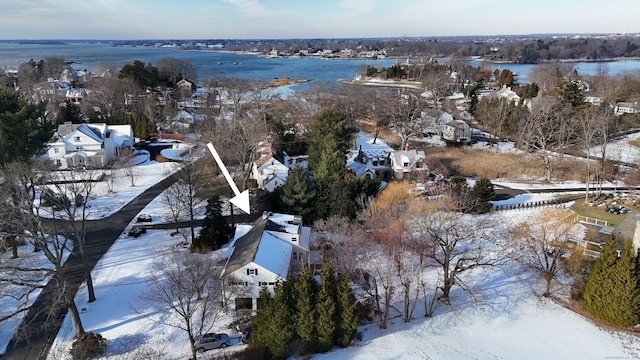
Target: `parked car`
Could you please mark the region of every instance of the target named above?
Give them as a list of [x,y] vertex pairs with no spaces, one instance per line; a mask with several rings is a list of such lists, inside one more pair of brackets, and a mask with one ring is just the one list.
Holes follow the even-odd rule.
[[230,345],[230,339],[228,334],[222,333],[208,333],[201,336],[196,337],[195,347],[197,351],[201,353],[208,350],[220,348],[224,348]]
[[140,226],[134,226],[129,230],[128,235],[135,238],[139,237],[141,235],[146,233],[146,229]]
[[152,216],[148,214],[140,214],[137,218],[137,222],[152,222]]

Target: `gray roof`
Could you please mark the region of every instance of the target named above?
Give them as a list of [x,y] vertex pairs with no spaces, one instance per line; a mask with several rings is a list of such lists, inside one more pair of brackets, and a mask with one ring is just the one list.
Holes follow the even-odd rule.
[[223,272],[220,277],[224,277],[232,273],[243,266],[253,261],[254,259],[264,231],[269,221],[266,217],[262,216],[253,223],[253,227],[244,235],[237,239],[236,239],[233,252],[229,258]]

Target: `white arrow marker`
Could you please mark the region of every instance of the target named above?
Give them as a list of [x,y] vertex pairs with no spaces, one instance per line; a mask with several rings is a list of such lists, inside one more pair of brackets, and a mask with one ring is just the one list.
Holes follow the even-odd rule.
[[207,145],[215,160],[235,195],[230,201],[244,212],[250,215],[250,210],[249,191],[248,189],[240,193],[240,192],[222,161],[214,147],[211,142],[207,144]]

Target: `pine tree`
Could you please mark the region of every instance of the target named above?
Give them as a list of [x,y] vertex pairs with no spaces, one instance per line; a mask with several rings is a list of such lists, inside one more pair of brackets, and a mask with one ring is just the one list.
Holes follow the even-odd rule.
[[311,206],[316,194],[315,187],[306,170],[302,167],[296,166],[294,169],[290,170],[285,183],[282,187],[280,200],[281,204],[281,208],[284,212],[302,215],[303,219],[310,220],[310,216],[313,211],[313,206]]
[[349,345],[357,329],[358,322],[354,292],[349,283],[348,277],[344,274],[339,274],[337,281],[337,293],[336,310],[337,314],[336,335],[335,343],[340,346],[344,347]]
[[478,180],[475,184],[473,190],[476,200],[476,204],[472,210],[477,213],[486,213],[490,211],[492,206],[490,202],[495,196],[494,186],[489,179],[483,177]]
[[612,276],[611,274],[617,258],[617,239],[613,234],[604,245],[599,257],[594,263],[590,271],[582,298],[582,305],[585,310],[596,317],[604,319],[604,315],[609,304],[612,283],[611,282]]
[[627,238],[620,252],[620,257],[617,259],[614,272],[613,287],[613,296],[617,301],[611,304],[610,309],[611,309],[610,322],[615,325],[624,326],[633,326],[640,323],[640,285],[636,269],[636,259],[633,248],[632,241]]
[[631,242],[626,241],[620,252],[620,256],[618,257],[616,236],[612,235],[603,248],[598,258],[591,269],[584,292],[582,302],[583,308],[594,316],[614,325],[623,326],[631,326],[640,322],[640,290],[637,271],[636,258],[633,253]]
[[288,305],[288,299],[293,296],[288,293],[293,285],[289,281],[276,285],[273,299],[266,299],[263,297],[265,292],[261,291],[260,309],[254,318],[252,324],[251,344],[255,346],[264,348],[267,358],[285,358],[288,354],[288,347],[294,336],[294,331],[292,313],[293,308]]
[[192,250],[207,251],[220,249],[222,245],[229,241],[233,234],[233,230],[232,225],[228,224],[222,213],[221,199],[216,195],[209,199],[206,208],[205,218],[203,222],[203,226],[198,236],[192,243]]
[[314,351],[316,340],[316,299],[318,290],[316,281],[313,276],[311,268],[305,267],[298,278],[295,282],[296,298],[295,329],[297,334],[304,343],[307,351]]
[[317,323],[317,327],[318,345],[317,350],[320,352],[330,351],[333,346],[337,327],[336,314],[336,282],[333,265],[329,262],[324,262],[321,274],[321,284],[316,308],[318,316]]

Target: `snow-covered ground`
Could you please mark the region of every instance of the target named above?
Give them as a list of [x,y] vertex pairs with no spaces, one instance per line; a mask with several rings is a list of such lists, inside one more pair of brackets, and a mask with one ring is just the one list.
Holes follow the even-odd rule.
[[[362,340],[355,346],[313,356],[318,359],[515,359],[625,359],[640,358],[640,342],[637,337],[623,332],[604,330],[586,319],[539,295],[543,287],[542,283],[532,274],[513,269],[492,269],[475,272],[470,280],[474,289],[474,297],[458,289],[452,292],[452,307],[440,306],[432,318],[425,318],[419,305],[412,321],[406,324],[398,317],[392,320],[388,329],[382,330],[375,324],[361,326]],[[81,287],[76,298],[85,330],[101,333],[109,341],[108,356],[113,359],[147,351],[163,353],[166,359],[184,359],[190,356],[186,334],[156,321],[166,309],[153,308],[139,299],[147,287],[146,277],[155,262],[174,251],[186,251],[176,245],[183,240],[178,236],[171,236],[171,231],[150,230],[138,238],[121,237],[100,261],[93,272],[97,301],[89,305],[85,286]],[[137,168],[136,187],[130,187],[126,176],[117,176],[118,185],[110,193],[106,186],[100,190],[102,195],[91,201],[93,219],[110,215],[148,187],[175,170],[177,164],[148,162]],[[70,359],[68,351],[73,335],[71,323],[67,317],[47,359]],[[513,225],[538,210],[528,209],[500,212],[489,215],[498,228]],[[234,314],[229,311],[213,331],[222,331],[234,336],[234,345],[224,350],[214,350],[209,353],[233,352],[243,348],[236,333],[228,327]],[[166,208],[160,196],[142,211],[157,219],[169,221]],[[524,194],[499,204],[547,200],[554,194]],[[11,326],[0,322],[0,353],[4,351],[12,333]],[[566,285],[558,283],[554,286],[559,295],[566,291]],[[227,256],[231,248],[225,247],[214,255]],[[504,186],[517,187],[514,183],[504,182]],[[0,309],[12,304],[0,303]],[[6,253],[0,255],[5,262]]]
[[[548,299],[540,298],[543,283],[530,273],[512,269],[494,269],[475,272],[470,282],[474,289],[474,297],[458,289],[452,292],[453,307],[441,306],[432,318],[425,318],[419,305],[416,310],[414,321],[405,324],[399,316],[393,319],[388,329],[382,331],[375,323],[358,328],[364,338],[355,346],[313,356],[318,359],[540,359],[548,358],[573,359],[640,358],[640,342],[635,336],[620,332],[604,330],[582,317]],[[186,335],[181,331],[156,322],[157,316],[167,309],[152,308],[140,300],[140,294],[146,290],[145,274],[149,273],[154,262],[173,251],[185,251],[175,246],[181,239],[171,237],[168,231],[152,230],[136,239],[124,237],[119,239],[94,269],[95,288],[98,300],[89,305],[85,286],[81,288],[76,298],[86,330],[100,333],[109,340],[108,352],[112,358],[137,351],[161,350],[166,359],[184,359],[190,356]],[[71,359],[67,354],[73,337],[73,328],[67,318],[47,359]],[[504,211],[489,215],[498,226],[505,227],[523,220],[537,210]],[[228,327],[233,318],[230,311],[214,330],[228,333],[234,337],[234,345],[224,350],[213,350],[212,354],[237,351],[245,347],[238,340],[239,335]],[[154,201],[144,212],[161,214],[163,206],[161,201]],[[555,290],[560,294],[567,290],[563,284],[556,284]],[[229,255],[229,246],[218,251],[221,256]]]

